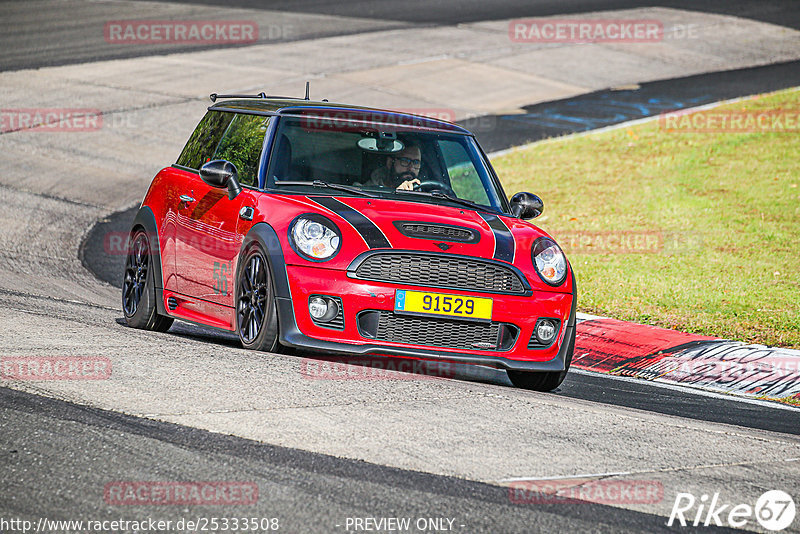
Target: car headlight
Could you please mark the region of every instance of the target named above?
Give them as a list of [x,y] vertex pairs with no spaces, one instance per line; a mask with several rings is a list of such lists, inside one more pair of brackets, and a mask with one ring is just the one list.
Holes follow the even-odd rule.
[[557,286],[562,284],[566,278],[567,270],[567,264],[565,256],[559,246],[551,239],[543,237],[536,240],[532,249],[532,257],[535,268],[541,279],[549,285]]
[[290,242],[295,250],[299,254],[313,261],[324,261],[330,259],[338,252],[341,242],[341,235],[337,226],[330,220],[322,216],[314,214],[306,214],[295,219],[289,229]]

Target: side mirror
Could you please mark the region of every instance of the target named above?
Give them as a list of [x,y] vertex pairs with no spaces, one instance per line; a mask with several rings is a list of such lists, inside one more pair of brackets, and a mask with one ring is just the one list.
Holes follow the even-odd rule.
[[206,163],[200,168],[199,173],[202,180],[207,184],[213,187],[222,189],[227,188],[228,192],[228,199],[233,200],[242,190],[238,180],[238,175],[237,170],[234,164],[225,160],[214,160]]
[[510,201],[510,205],[512,213],[515,217],[522,219],[530,219],[538,217],[543,211],[544,207],[542,199],[534,194],[527,192],[520,192],[512,196]]

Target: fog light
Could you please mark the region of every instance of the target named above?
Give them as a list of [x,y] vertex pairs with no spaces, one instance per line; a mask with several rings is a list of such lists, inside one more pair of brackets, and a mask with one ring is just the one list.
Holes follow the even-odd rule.
[[544,319],[539,322],[536,328],[536,336],[538,340],[541,344],[546,345],[552,342],[556,334],[556,327],[552,320]]
[[324,299],[320,297],[313,297],[309,302],[309,310],[312,317],[316,319],[321,319],[327,314],[328,310],[328,302]]
[[309,299],[309,311],[313,321],[318,325],[333,328],[338,328],[342,326],[342,320],[337,320],[337,317],[341,318],[340,313],[341,302],[340,297],[335,297],[323,295],[311,295]]

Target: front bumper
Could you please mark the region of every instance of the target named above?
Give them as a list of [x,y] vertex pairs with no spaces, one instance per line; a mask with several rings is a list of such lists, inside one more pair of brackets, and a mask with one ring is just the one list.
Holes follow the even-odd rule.
[[[519,329],[515,342],[506,350],[470,350],[368,339],[359,330],[355,316],[366,310],[393,311],[395,289],[428,289],[391,283],[366,281],[348,277],[346,272],[316,267],[286,265],[289,295],[277,295],[281,344],[306,350],[346,355],[384,355],[485,365],[505,369],[535,371],[564,371],[575,327],[575,298],[570,293],[536,292],[531,296],[504,295],[435,289],[429,289],[435,292],[493,298],[492,321],[513,324]],[[308,298],[320,294],[341,298],[344,315],[344,329],[332,329],[320,326],[313,322],[308,311]],[[555,342],[547,348],[528,348],[536,320],[541,317],[560,318],[560,330]]]

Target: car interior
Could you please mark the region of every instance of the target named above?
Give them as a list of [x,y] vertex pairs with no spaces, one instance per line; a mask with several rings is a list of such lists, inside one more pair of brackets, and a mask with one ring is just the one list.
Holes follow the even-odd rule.
[[[274,160],[270,172],[276,181],[311,181],[316,180],[345,185],[358,185],[367,183],[375,170],[386,165],[387,157],[393,152],[369,151],[360,147],[358,141],[372,132],[361,132],[346,133],[321,129],[311,129],[298,126],[290,126],[282,129],[273,153]],[[418,176],[420,180],[433,180],[449,186],[449,177],[434,143],[418,138],[405,137],[406,142],[413,142],[421,147],[422,162]]]

